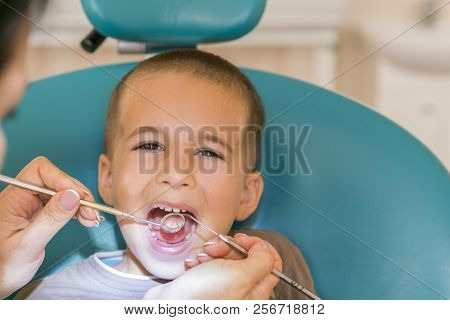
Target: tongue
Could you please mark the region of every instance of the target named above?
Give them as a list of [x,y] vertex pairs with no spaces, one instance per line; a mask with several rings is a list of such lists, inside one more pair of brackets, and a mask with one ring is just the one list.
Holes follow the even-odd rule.
[[185,228],[183,228],[177,232],[173,233],[167,233],[160,230],[159,235],[161,236],[159,237],[157,236],[159,239],[172,244],[177,243],[183,241],[187,233]]

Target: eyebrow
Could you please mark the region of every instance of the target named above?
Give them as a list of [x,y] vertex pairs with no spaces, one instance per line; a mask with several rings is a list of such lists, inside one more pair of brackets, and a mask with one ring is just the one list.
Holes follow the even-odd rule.
[[203,140],[210,141],[210,142],[218,144],[224,147],[230,152],[232,152],[232,150],[231,146],[221,139],[218,136],[207,133],[208,134],[204,134],[203,139]]
[[127,138],[127,140],[134,136],[138,134],[142,134],[148,132],[154,133],[155,134],[159,134],[160,132],[161,131],[157,128],[150,126],[144,126],[142,127],[137,127]]

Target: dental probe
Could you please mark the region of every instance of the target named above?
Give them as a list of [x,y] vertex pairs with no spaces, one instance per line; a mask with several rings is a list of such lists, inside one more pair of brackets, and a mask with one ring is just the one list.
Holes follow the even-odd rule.
[[[149,224],[160,226],[161,224],[156,222],[150,221],[119,210],[108,206],[84,200],[80,200],[80,205],[91,207],[103,212],[117,216],[121,216],[133,219],[137,221]],[[30,184],[21,181],[14,178],[12,178],[0,174],[0,181],[5,183],[44,194],[51,196],[55,195],[56,193],[55,191]]]
[[[294,280],[290,278],[278,270],[273,267],[272,273],[309,297],[314,300],[321,300],[319,297],[303,286]],[[216,235],[223,241],[232,247],[236,249],[246,256],[248,256],[248,251],[233,240],[233,238],[217,232],[196,219],[190,215],[184,214],[195,221],[200,225]]]

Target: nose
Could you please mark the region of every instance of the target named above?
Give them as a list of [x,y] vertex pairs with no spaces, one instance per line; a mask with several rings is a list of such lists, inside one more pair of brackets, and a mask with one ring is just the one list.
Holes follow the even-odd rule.
[[165,158],[156,178],[157,183],[162,186],[169,186],[176,189],[181,188],[193,189],[196,185],[196,182],[193,171],[193,162],[190,161],[188,156],[186,155],[184,156],[169,156]]

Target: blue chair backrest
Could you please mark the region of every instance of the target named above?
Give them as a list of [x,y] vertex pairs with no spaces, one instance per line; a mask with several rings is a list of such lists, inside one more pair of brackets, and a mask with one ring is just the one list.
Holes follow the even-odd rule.
[[[364,106],[343,96],[301,81],[260,71],[244,69],[262,97],[270,124],[263,143],[262,169],[265,177],[265,190],[258,211],[244,225],[280,231],[301,248],[310,267],[319,293],[326,299],[441,299],[450,297],[449,267],[450,259],[450,174],[430,151],[402,128]],[[132,68],[135,64],[121,64],[83,70],[37,81],[30,86],[20,106],[17,117],[4,125],[10,145],[4,173],[13,176],[35,156],[44,155],[72,176],[76,177],[93,190],[97,190],[97,160],[101,152],[105,114],[109,97],[117,81]],[[73,220],[50,244],[45,261],[38,275],[42,276],[83,258],[98,250],[111,250],[122,248],[124,244],[113,218],[108,217],[108,222],[98,229],[87,230]],[[268,144],[267,133],[278,129],[273,125],[301,127],[306,125],[308,137],[301,146],[296,139],[288,139],[289,146]],[[295,150],[299,156],[303,151],[303,164],[293,175],[282,168],[273,169],[271,156],[290,155]]]

